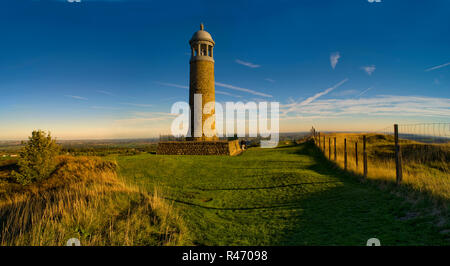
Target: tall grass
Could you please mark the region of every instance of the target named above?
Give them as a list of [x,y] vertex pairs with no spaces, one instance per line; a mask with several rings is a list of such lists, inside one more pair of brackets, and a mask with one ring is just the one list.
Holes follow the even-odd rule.
[[49,245],[56,246],[65,244],[69,238],[79,238],[82,245],[90,246],[109,245],[180,245],[188,243],[186,229],[181,218],[171,205],[162,200],[157,191],[151,195],[136,188],[125,184],[117,178],[116,171],[117,166],[115,162],[104,161],[94,157],[61,157],[59,166],[49,179],[25,187],[17,184],[6,183],[0,184],[0,245],[30,245],[34,246]]
[[[428,144],[420,143],[408,140],[399,140],[402,156],[402,164],[403,174],[402,187],[406,188],[410,191],[414,191],[429,196],[429,198],[438,203],[447,203],[450,199],[450,173],[449,168],[450,144]],[[368,179],[380,181],[383,184],[391,184],[395,182],[396,178],[396,172],[394,152],[394,136],[377,134],[366,134],[367,142],[368,166]],[[344,168],[344,138],[347,138],[347,170],[355,174],[363,175],[363,134],[355,133],[336,133],[325,135],[326,143],[325,155],[328,159],[329,151],[328,139],[331,138],[331,160],[334,160],[334,137],[336,137],[336,142],[337,158],[336,163],[339,167]],[[356,166],[355,159],[355,142],[358,142],[358,166]],[[323,150],[323,136],[322,134],[321,145]]]

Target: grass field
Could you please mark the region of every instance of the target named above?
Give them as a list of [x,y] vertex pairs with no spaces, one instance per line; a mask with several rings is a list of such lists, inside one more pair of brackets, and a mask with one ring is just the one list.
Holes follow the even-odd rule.
[[174,207],[179,211],[189,231],[186,237],[196,245],[364,245],[369,238],[375,237],[381,240],[382,245],[450,245],[450,225],[446,212],[436,210],[433,204],[426,200],[412,200],[397,195],[396,191],[382,189],[370,182],[362,182],[353,174],[344,172],[327,161],[322,154],[310,141],[299,145],[284,146],[274,149],[253,148],[236,157],[218,156],[165,156],[146,154],[131,156],[110,156],[109,159],[118,160],[120,176],[128,184],[136,185],[150,194],[156,187],[161,190],[163,197],[174,202]]

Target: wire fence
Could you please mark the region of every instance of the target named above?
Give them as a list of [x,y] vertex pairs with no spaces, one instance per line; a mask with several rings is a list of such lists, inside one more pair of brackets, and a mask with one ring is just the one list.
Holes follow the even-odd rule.
[[382,180],[397,183],[406,183],[417,190],[425,191],[443,198],[450,199],[450,174],[449,170],[450,152],[450,123],[423,123],[419,124],[405,124],[393,125],[379,130],[362,133],[343,133],[319,132],[313,128],[310,133],[316,144],[326,158],[342,168],[366,178]]
[[[415,124],[398,124],[399,132],[399,137],[404,139],[413,140],[418,142],[429,143],[446,143],[450,142],[450,123],[419,123]],[[387,135],[392,135],[394,134],[392,125],[372,132],[375,133],[379,133]]]

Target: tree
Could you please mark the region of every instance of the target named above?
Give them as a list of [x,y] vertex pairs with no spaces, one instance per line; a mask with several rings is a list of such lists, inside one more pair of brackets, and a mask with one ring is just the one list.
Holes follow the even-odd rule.
[[56,140],[52,139],[50,132],[47,133],[41,130],[35,130],[29,138],[20,152],[20,157],[18,162],[19,172],[13,172],[13,175],[18,182],[24,185],[47,178],[56,167],[56,157],[59,153],[60,147],[56,142]]

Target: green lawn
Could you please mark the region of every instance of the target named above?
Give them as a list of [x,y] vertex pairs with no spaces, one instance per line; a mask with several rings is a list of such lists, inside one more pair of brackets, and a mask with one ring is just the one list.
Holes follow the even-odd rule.
[[274,149],[265,149],[253,148],[236,157],[220,156],[167,156],[147,154],[131,156],[118,156],[114,157],[119,163],[121,177],[151,192],[157,185],[163,192],[164,197],[174,201],[174,205],[179,209],[191,233],[191,238],[196,245],[365,245],[367,239],[374,237],[381,239],[381,245],[441,245],[450,243],[447,235],[439,233],[443,228],[437,228],[434,216],[430,216],[427,204],[413,205],[392,193],[378,189],[375,185],[361,182],[356,178],[333,168],[310,142],[295,146],[287,146]]

